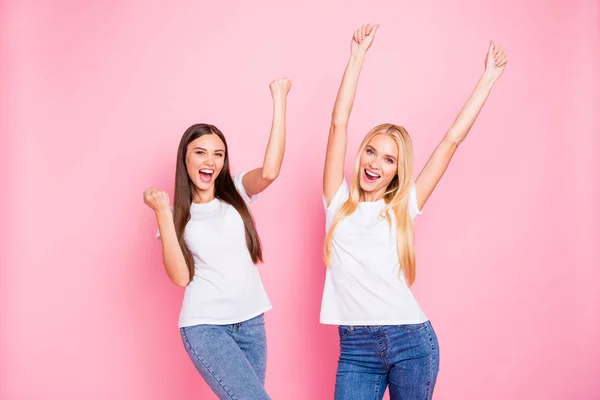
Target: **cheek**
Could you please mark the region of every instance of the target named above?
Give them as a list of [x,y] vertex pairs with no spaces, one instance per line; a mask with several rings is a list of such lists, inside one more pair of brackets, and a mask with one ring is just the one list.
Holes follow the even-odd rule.
[[193,157],[188,157],[186,160],[186,168],[189,172],[190,169],[194,169],[197,163],[197,160],[192,156]]
[[363,153],[360,158],[360,165],[361,167],[368,163],[369,161],[370,156],[366,153]]
[[215,165],[217,169],[218,173],[219,172],[223,169],[224,163],[224,158],[220,157],[215,160]]
[[200,155],[192,154],[193,155],[189,155],[186,159],[186,169],[189,175],[194,176],[199,169],[201,164],[202,164],[202,160]]
[[387,179],[391,180],[395,176],[397,172],[397,168],[396,164],[390,164],[384,163],[382,167],[382,169],[386,178]]

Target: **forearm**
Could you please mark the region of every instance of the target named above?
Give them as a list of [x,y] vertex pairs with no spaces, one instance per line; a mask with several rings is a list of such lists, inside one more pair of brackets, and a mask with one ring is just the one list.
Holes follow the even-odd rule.
[[156,213],[157,220],[161,238],[163,258],[163,263],[167,273],[172,282],[179,286],[184,287],[189,283],[190,279],[189,270],[186,263],[180,246],[177,237],[171,211],[168,209]]
[[286,97],[275,97],[273,101],[273,117],[271,131],[262,168],[262,178],[268,180],[275,180],[279,174],[283,160],[285,150],[286,136]]
[[450,129],[448,131],[446,135],[445,140],[451,143],[455,146],[458,146],[466,137],[478,116],[490,94],[495,82],[494,78],[485,72],[480,79],[471,95],[459,113]]
[[345,70],[343,77],[342,82],[338,91],[332,115],[332,125],[347,125],[355,98],[359,78],[365,58],[365,52],[357,52],[356,54],[352,54]]

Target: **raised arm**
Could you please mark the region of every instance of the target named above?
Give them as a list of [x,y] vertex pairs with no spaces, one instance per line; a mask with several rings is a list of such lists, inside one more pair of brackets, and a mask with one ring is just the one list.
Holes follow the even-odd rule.
[[459,113],[454,122],[427,162],[416,181],[417,200],[419,209],[423,207],[445,172],[457,148],[466,137],[484,105],[494,85],[504,71],[507,60],[504,50],[493,42],[491,42],[486,56],[485,69],[473,92]]
[[328,206],[340,186],[344,175],[344,167],[347,144],[347,126],[357,90],[358,81],[366,53],[372,44],[377,30],[379,26],[374,24],[367,24],[356,30],[351,41],[351,55],[343,76],[342,82],[338,91],[333,111],[327,147],[323,178],[323,194]]
[[162,245],[163,263],[167,273],[172,282],[179,286],[184,287],[189,283],[190,279],[189,271],[182,251],[177,238],[172,214],[168,194],[155,188],[149,188],[144,193],[144,202],[155,212],[159,229]]
[[262,167],[253,170],[244,175],[242,183],[247,194],[250,196],[256,195],[264,190],[278,177],[284,156],[286,131],[286,102],[287,96],[291,87],[291,81],[287,78],[283,78],[272,81],[270,85],[271,94],[273,99],[273,117],[271,131]]

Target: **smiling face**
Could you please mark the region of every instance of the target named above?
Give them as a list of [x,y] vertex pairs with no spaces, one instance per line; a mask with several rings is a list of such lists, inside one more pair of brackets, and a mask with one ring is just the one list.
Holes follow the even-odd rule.
[[197,191],[214,193],[214,185],[216,179],[223,168],[226,154],[225,145],[219,136],[215,134],[204,134],[188,144],[186,153],[185,162],[187,173],[190,179]]
[[399,152],[398,145],[395,139],[389,135],[385,134],[377,134],[368,142],[360,156],[359,167],[359,177],[360,187],[367,197],[381,199],[390,183],[396,175],[398,171],[398,156]]

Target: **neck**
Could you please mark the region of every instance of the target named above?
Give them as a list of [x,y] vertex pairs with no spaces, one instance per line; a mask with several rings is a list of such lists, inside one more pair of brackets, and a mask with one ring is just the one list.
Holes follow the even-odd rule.
[[215,195],[214,186],[211,186],[209,189],[205,190],[201,190],[195,187],[193,189],[193,197],[192,201],[195,203],[200,204],[207,203],[211,201],[215,198]]
[[360,201],[367,202],[375,202],[381,200],[384,196],[386,188],[381,188],[380,190],[374,191],[369,192],[361,191]]

